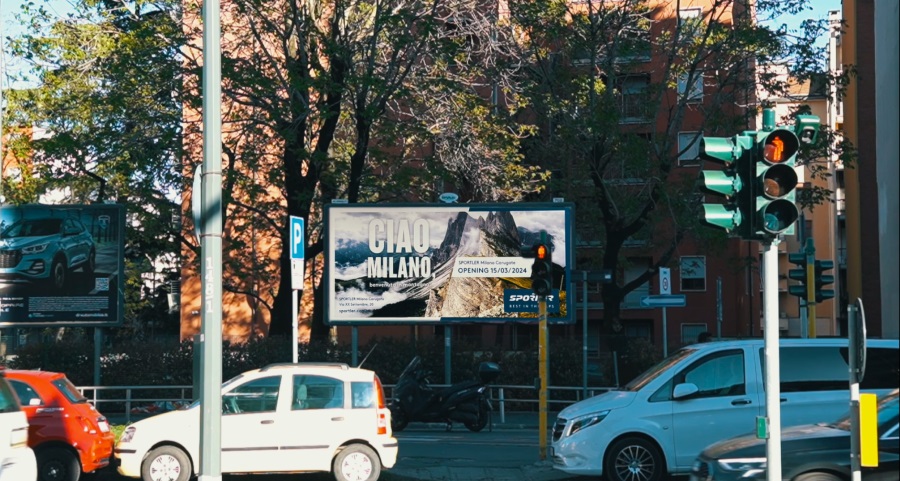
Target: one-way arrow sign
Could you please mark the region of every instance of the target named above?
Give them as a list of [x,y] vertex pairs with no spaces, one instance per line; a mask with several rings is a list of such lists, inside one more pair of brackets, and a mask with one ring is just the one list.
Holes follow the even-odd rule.
[[677,294],[673,295],[650,295],[641,297],[640,306],[652,308],[659,307],[682,307],[686,306],[686,296],[682,294]]

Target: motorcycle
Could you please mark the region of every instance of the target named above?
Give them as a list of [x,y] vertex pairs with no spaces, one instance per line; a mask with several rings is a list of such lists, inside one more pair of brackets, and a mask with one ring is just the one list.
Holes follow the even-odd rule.
[[479,379],[460,382],[445,388],[436,389],[429,385],[428,372],[423,365],[420,356],[415,356],[401,374],[393,390],[393,397],[389,403],[392,429],[396,432],[402,431],[411,421],[426,422],[446,422],[446,430],[451,431],[453,422],[462,423],[469,431],[480,432],[488,423],[492,408],[487,391],[488,384],[496,379],[501,372],[499,365],[493,362],[481,362],[478,371]]

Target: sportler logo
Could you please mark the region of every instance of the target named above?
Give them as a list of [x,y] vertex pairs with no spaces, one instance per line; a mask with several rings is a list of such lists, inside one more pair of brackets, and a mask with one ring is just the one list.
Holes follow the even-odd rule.
[[[511,313],[515,312],[534,313],[538,313],[538,297],[534,292],[529,289],[506,289],[504,292],[504,312]],[[559,290],[554,290],[552,294],[546,296],[547,308],[547,313],[558,313],[560,308],[559,295]]]

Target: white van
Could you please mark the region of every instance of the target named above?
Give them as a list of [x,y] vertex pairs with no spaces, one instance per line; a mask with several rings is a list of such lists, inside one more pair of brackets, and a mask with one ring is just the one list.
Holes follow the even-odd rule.
[[[604,474],[609,481],[658,481],[667,477],[665,473],[688,474],[698,454],[711,443],[755,430],[757,416],[766,416],[764,384],[764,339],[746,339],[689,345],[679,350],[623,387],[573,404],[560,412],[553,427],[550,454],[554,467],[569,474],[598,476]],[[849,410],[848,339],[780,339],[781,426],[833,421]],[[900,340],[868,340],[865,377],[860,387],[862,391],[885,394],[900,385]]]

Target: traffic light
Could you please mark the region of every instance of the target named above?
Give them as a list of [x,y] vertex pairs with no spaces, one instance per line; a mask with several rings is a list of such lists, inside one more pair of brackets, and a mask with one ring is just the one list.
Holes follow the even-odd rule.
[[807,278],[807,254],[802,252],[798,253],[792,253],[788,254],[789,262],[800,266],[796,269],[789,269],[788,274],[789,279],[798,280],[801,284],[788,287],[789,294],[805,299],[808,297]]
[[834,298],[835,294],[834,289],[823,289],[823,287],[834,283],[834,276],[830,274],[824,274],[824,272],[833,269],[834,265],[834,262],[830,260],[815,260],[814,269],[815,299],[816,303],[829,299]]
[[799,139],[793,131],[782,128],[778,128],[771,131],[757,133],[757,148],[754,154],[756,161],[752,163],[751,210],[754,214],[751,223],[753,227],[749,237],[762,240],[771,239],[789,229],[799,217],[799,210],[795,204],[798,176],[794,168],[799,147]]
[[701,188],[704,192],[725,197],[725,203],[703,203],[703,221],[710,226],[723,229],[730,234],[742,234],[738,229],[744,224],[748,199],[745,187],[747,170],[752,160],[749,154],[752,148],[752,138],[744,135],[736,135],[731,138],[709,137],[702,138],[700,144],[700,158],[723,164],[722,170],[701,170],[702,183]]
[[544,243],[536,243],[533,247],[534,261],[532,267],[531,279],[532,283],[532,289],[535,295],[540,296],[547,296],[551,294],[553,281],[552,276],[553,271],[551,249],[549,245]]

